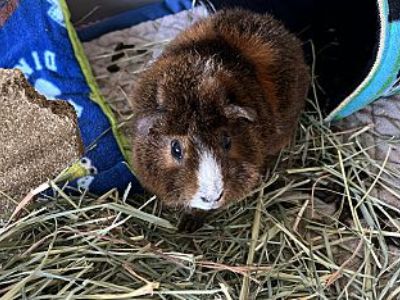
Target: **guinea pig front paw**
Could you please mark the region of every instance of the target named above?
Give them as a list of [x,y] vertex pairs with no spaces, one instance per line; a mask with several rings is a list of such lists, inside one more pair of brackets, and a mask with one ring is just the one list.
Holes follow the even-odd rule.
[[181,216],[178,226],[178,231],[181,232],[192,233],[200,229],[204,224],[204,218],[200,216],[195,215],[195,214],[186,213]]

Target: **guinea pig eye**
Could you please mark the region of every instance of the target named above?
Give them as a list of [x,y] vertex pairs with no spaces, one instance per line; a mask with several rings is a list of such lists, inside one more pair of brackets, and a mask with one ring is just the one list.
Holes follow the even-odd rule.
[[172,140],[171,143],[171,154],[175,159],[180,160],[183,158],[183,152],[179,141],[177,140]]
[[225,135],[222,138],[222,146],[224,150],[228,151],[231,147],[231,138],[229,136]]
[[234,92],[233,91],[229,91],[231,92],[228,92],[227,96],[228,104],[230,104],[235,103],[236,99],[236,96]]

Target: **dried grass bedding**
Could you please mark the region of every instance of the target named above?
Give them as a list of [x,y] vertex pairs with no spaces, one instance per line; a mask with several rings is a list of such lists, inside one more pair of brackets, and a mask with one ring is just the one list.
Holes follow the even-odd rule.
[[[279,160],[263,186],[242,202],[214,215],[206,226],[194,234],[177,233],[174,226],[177,222],[177,213],[163,209],[153,196],[129,199],[112,190],[99,198],[85,193],[76,197],[69,197],[60,190],[57,198],[40,200],[28,208],[23,217],[2,228],[0,234],[1,263],[0,280],[0,293],[6,299],[131,299],[136,296],[141,299],[242,299],[346,299],[396,299],[400,257],[396,242],[400,234],[398,228],[398,208],[388,205],[371,195],[371,188],[381,185],[390,186],[381,176],[383,172],[394,172],[372,160],[358,142],[359,134],[364,128],[338,133],[334,133],[322,125],[318,111],[305,112],[295,143],[282,152]],[[328,204],[317,198],[319,193],[335,200]],[[267,188],[276,182],[285,182],[282,187],[271,189]],[[349,134],[354,137],[350,141],[343,138]],[[368,174],[368,179],[360,178],[361,173]]]
[[[374,126],[353,120],[332,130],[324,124],[316,99],[310,99],[308,109],[303,115],[295,140],[281,155],[262,186],[241,202],[213,215],[205,227],[193,234],[177,233],[178,212],[162,208],[156,198],[150,195],[132,199],[113,190],[99,197],[84,192],[79,196],[69,196],[55,186],[58,195],[53,198],[42,198],[27,207],[21,217],[8,223],[0,231],[0,291],[1,299],[311,299],[398,299],[399,290],[400,260],[398,241],[400,236],[398,179],[400,174],[392,157],[398,146],[398,139],[377,132]],[[94,51],[95,45],[85,45],[96,74],[99,84],[120,118],[122,128],[126,128],[130,113],[126,100],[135,74],[163,43],[154,44],[151,38],[134,42],[135,48],[114,50],[119,42],[117,37],[114,44],[104,44],[108,52]],[[383,144],[386,150],[382,159],[374,154]],[[383,190],[395,200],[389,202],[379,194]],[[148,27],[157,27],[159,23],[148,23]],[[124,57],[115,60],[116,55],[122,53]],[[366,134],[375,139],[365,139]]]

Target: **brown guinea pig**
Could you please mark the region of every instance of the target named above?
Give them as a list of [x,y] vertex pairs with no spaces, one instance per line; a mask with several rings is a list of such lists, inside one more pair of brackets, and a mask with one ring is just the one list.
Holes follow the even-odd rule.
[[304,60],[300,41],[271,16],[236,9],[219,12],[194,24],[175,38],[166,48],[158,59],[143,71],[135,87],[133,101],[134,116],[133,161],[134,172],[145,188],[154,193],[167,205],[207,211],[222,207],[228,203],[242,198],[259,184],[271,158],[287,145],[297,126],[299,115],[304,106],[310,78]]

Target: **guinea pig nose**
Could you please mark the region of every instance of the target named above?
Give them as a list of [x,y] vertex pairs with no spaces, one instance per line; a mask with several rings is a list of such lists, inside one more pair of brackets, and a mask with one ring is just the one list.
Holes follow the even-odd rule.
[[209,199],[205,197],[201,197],[201,199],[202,201],[207,203],[211,201]]
[[221,192],[221,193],[217,199],[216,198],[215,202],[219,202],[221,199],[223,195],[223,192]]
[[223,192],[221,192],[219,196],[216,198],[211,200],[211,198],[209,197],[203,197],[205,196],[200,197],[201,200],[206,203],[215,202],[219,202],[221,199],[223,195]]

